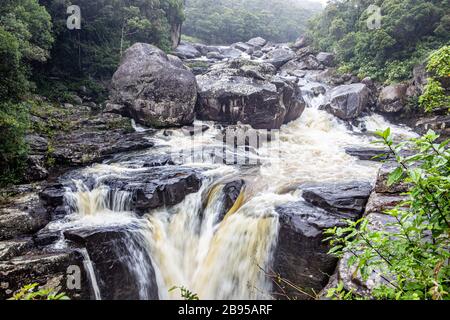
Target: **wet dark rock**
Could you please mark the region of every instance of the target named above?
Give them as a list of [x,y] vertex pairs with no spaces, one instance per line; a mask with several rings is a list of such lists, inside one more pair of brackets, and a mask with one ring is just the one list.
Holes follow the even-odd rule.
[[199,172],[192,169],[180,167],[149,167],[146,171],[135,173],[129,176],[115,176],[107,177],[102,180],[103,184],[109,187],[111,191],[126,191],[132,193],[132,199],[131,210],[140,214],[145,214],[154,209],[165,206],[172,206],[179,203],[189,194],[197,192],[200,188],[202,184],[201,176]]
[[115,129],[107,131],[94,131],[84,130],[76,131],[66,134],[61,134],[56,137],[53,150],[52,155],[57,165],[76,166],[87,165],[105,160],[116,154],[120,153],[147,149],[153,147],[155,144],[147,139],[147,133],[131,132],[121,129]]
[[[343,217],[329,212],[302,201],[298,202],[290,203],[277,208],[280,225],[278,240],[274,256],[274,271],[283,278],[293,283],[307,293],[314,296],[314,292],[319,292],[327,283],[330,275],[334,272],[338,259],[327,254],[329,247],[324,241],[323,230],[337,226],[344,226]],[[311,297],[285,285],[284,292],[292,299],[311,299]],[[275,290],[280,291],[276,287]]]
[[59,183],[54,183],[56,184],[50,184],[43,189],[40,193],[39,196],[45,205],[46,206],[56,207],[60,206],[64,204],[64,196],[65,190],[63,185]]
[[[117,112],[122,115],[132,117],[137,123],[152,127],[166,127],[188,125],[194,121],[194,108],[197,95],[197,88],[194,74],[190,71],[180,67],[178,63],[174,63],[163,51],[149,44],[136,43],[126,51],[119,67],[113,76],[110,102],[107,107],[107,111]],[[196,48],[192,47],[197,53]]]
[[[3,300],[11,297],[19,289],[28,284],[37,283],[42,287],[66,293],[72,299],[91,299],[90,288],[84,268],[83,261],[83,257],[78,253],[71,250],[66,252],[50,253],[37,253],[24,256],[16,257],[7,261],[0,262],[0,299]],[[67,288],[67,282],[72,283],[67,278],[67,274],[69,266],[76,266],[80,268],[81,290]]]
[[308,202],[316,206],[339,215],[346,216],[352,219],[356,219],[362,215],[373,188],[370,183],[362,182],[352,182],[348,183],[314,184],[300,186],[303,198]]
[[55,243],[61,239],[61,232],[57,230],[51,230],[50,231],[48,227],[45,227],[35,234],[33,236],[33,241],[34,245],[40,248],[44,248],[49,246]]
[[219,216],[219,221],[223,220],[225,216],[229,211],[235,204],[245,185],[245,181],[243,180],[237,180],[225,184],[224,189],[223,187],[224,201],[224,205],[221,212]]
[[199,87],[199,97],[196,110],[198,119],[216,121],[226,124],[235,124],[239,122],[250,125],[256,129],[279,129],[282,124],[300,117],[305,105],[298,88],[287,80],[273,76],[276,70],[269,64],[239,59],[226,64],[221,69],[213,70],[205,75],[196,77]]
[[71,230],[64,232],[65,238],[86,249],[90,259],[92,261],[102,300],[135,300],[139,299],[158,300],[158,289],[152,263],[145,240],[139,232],[117,227],[119,228],[97,229],[92,228]]
[[162,155],[158,156],[152,156],[151,158],[147,159],[145,159],[142,165],[142,167],[146,168],[153,167],[158,167],[165,166],[174,165],[175,163],[170,155]]
[[372,148],[347,148],[346,147],[345,152],[350,155],[359,158],[360,160],[371,161],[384,161],[390,158],[390,151],[388,150]]

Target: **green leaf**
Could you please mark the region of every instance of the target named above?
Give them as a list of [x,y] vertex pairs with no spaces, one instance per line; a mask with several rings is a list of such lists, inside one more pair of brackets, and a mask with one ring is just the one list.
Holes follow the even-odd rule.
[[402,179],[403,175],[403,169],[400,167],[398,167],[389,175],[387,183],[387,186],[391,186],[397,183]]

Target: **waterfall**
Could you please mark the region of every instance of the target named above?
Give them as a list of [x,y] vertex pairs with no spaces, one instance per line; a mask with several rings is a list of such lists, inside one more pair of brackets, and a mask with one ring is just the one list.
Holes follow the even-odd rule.
[[[112,164],[95,165],[84,170],[84,174],[95,178],[94,186],[89,188],[80,181],[75,181],[76,188],[67,190],[65,200],[72,210],[73,216],[65,227],[84,226],[119,226],[126,231],[123,245],[118,252],[133,277],[141,299],[149,299],[154,277],[158,288],[158,296],[162,299],[180,299],[180,292],[169,290],[173,287],[184,287],[198,295],[200,299],[271,299],[272,286],[266,274],[271,266],[273,252],[277,242],[279,223],[275,206],[298,200],[300,193],[297,189],[301,183],[318,182],[374,181],[380,164],[375,162],[362,162],[346,153],[345,148],[349,146],[370,147],[372,138],[350,131],[346,123],[317,107],[324,98],[323,94],[312,94],[312,88],[320,84],[310,82],[304,87],[303,96],[308,106],[300,118],[282,127],[273,141],[269,141],[252,152],[250,156],[258,159],[258,165],[252,166],[227,165],[214,159],[212,149],[224,150],[221,130],[210,123],[210,129],[197,135],[195,142],[180,129],[171,130],[170,134],[161,131],[153,135],[160,153],[171,155],[180,154],[189,148],[188,156],[176,158],[185,166],[202,168],[204,178],[201,189],[197,192],[189,195],[179,204],[150,211],[143,217],[136,216],[131,210],[132,195],[128,192],[113,190],[102,183],[103,178],[119,176],[141,170],[139,161],[129,160]],[[221,219],[221,213],[224,207],[224,182],[244,178],[247,184],[232,209]],[[362,119],[368,130],[390,126],[394,133],[411,137],[411,132],[404,128],[392,125],[376,114]],[[91,278],[91,285],[98,290],[94,274],[95,265],[87,263],[86,268]],[[249,156],[243,147],[230,151],[227,145],[227,151],[237,153],[236,158]],[[196,121],[200,127],[204,122]],[[101,298],[98,291],[95,296]],[[208,151],[205,158],[204,149]]]
[[[272,208],[262,205],[260,201],[255,201],[245,204],[234,212],[231,210],[221,222],[217,220],[223,201],[220,187],[212,189],[205,210],[201,205],[202,201],[201,197],[211,185],[206,185],[203,190],[196,194],[188,196],[185,201],[169,210],[159,210],[151,213],[148,217],[152,232],[152,254],[161,276],[159,283],[160,296],[164,298],[179,298],[179,293],[167,291],[174,286],[183,286],[196,293],[202,299],[266,299],[270,297],[270,286],[264,273],[270,261],[271,252],[275,243],[278,226],[278,221]],[[260,208],[256,207],[259,202]]]
[[79,249],[79,251],[83,257],[84,259],[83,261],[84,267],[86,271],[89,283],[91,286],[95,301],[96,300],[101,300],[101,295],[97,280],[92,262],[86,249]]

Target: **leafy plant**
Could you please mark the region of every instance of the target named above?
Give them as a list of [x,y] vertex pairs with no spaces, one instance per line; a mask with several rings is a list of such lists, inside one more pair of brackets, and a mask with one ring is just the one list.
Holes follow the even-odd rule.
[[[437,144],[438,136],[432,130],[422,137],[397,144],[393,142],[391,133],[389,129],[376,133],[383,139],[376,143],[382,143],[388,147],[400,166],[390,174],[387,184],[392,185],[401,182],[411,186],[406,194],[408,199],[393,209],[385,212],[389,222],[382,228],[375,227],[367,216],[356,222],[348,221],[348,226],[341,228],[335,228],[325,231],[332,246],[330,253],[340,258],[349,256],[348,265],[355,268],[354,277],[358,274],[365,280],[375,273],[382,281],[371,293],[374,298],[381,299],[414,300],[419,299],[450,299],[450,268],[449,264],[450,254],[450,151],[448,147],[450,140]],[[339,299],[344,297],[341,288],[335,288],[329,292],[329,296]],[[413,155],[403,156],[403,149],[412,151]]]
[[175,286],[170,289],[169,288],[169,292],[176,291],[174,290],[179,290],[180,292],[181,297],[185,300],[194,301],[199,299],[198,295],[192,292],[184,287],[179,287]]
[[51,289],[38,289],[39,283],[34,283],[32,284],[26,285],[13,295],[9,300],[71,300],[65,293],[58,293]]
[[427,71],[431,73],[432,77],[429,78],[423,94],[419,99],[419,104],[425,108],[426,110],[430,112],[437,108],[448,107],[450,112],[450,97],[447,91],[446,84],[450,83],[450,46],[445,46],[440,49],[432,53],[427,64]]

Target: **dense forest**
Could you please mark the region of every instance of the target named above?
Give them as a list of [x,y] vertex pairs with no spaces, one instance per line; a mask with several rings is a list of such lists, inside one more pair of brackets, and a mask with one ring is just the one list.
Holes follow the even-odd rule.
[[[424,62],[431,51],[435,50],[448,43],[450,31],[450,2],[445,0],[433,0],[429,1],[411,0],[342,0],[330,2],[324,11],[312,21],[308,32],[319,50],[335,52],[343,70],[356,73],[362,78],[368,76],[381,81],[400,81],[411,77],[413,67]],[[379,19],[380,27],[370,31],[367,21],[377,12],[369,9],[369,5],[377,5],[381,10]]]
[[246,41],[251,38],[260,36],[275,42],[286,42],[293,41],[301,34],[305,32],[308,19],[321,10],[321,6],[316,2],[297,0],[278,0],[274,1],[256,0],[219,0],[215,1],[205,0],[187,0],[185,9],[186,21],[183,27],[183,33],[210,44],[229,44],[240,41]]
[[96,101],[104,101],[107,94],[101,80],[109,80],[117,67],[123,51],[133,43],[139,41],[152,43],[168,51],[172,46],[171,34],[173,26],[181,25],[184,18],[181,0],[132,0],[76,1],[83,8],[81,30],[69,30],[66,25],[67,16],[66,11],[72,1],[41,0],[1,0],[0,13],[0,69],[2,76],[0,80],[0,127],[4,135],[0,145],[0,166],[3,172],[1,179],[1,184],[18,180],[25,164],[24,160],[27,148],[23,140],[24,134],[28,127],[27,119],[33,102],[29,93],[38,92],[52,100],[71,101],[80,88],[86,88]]

